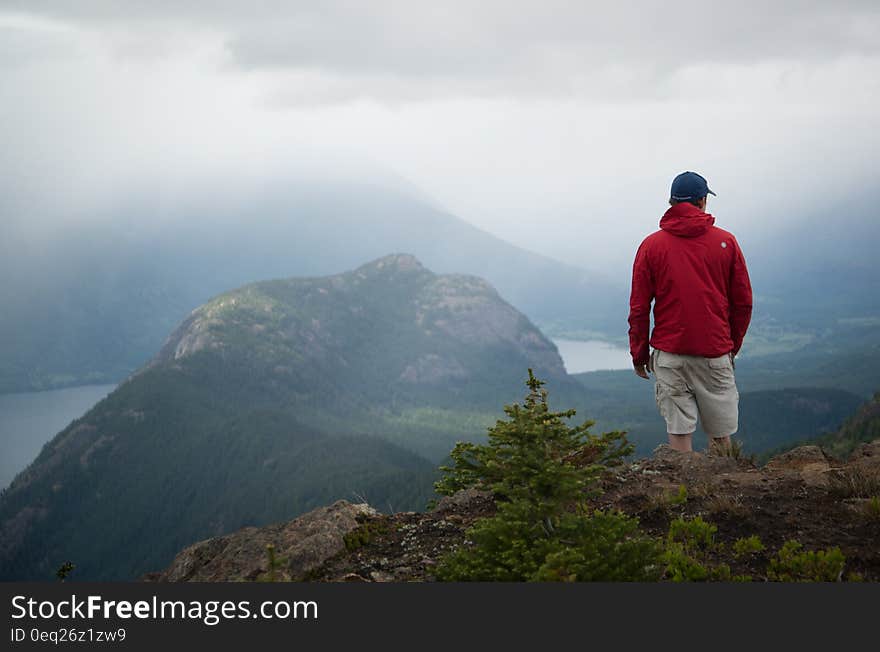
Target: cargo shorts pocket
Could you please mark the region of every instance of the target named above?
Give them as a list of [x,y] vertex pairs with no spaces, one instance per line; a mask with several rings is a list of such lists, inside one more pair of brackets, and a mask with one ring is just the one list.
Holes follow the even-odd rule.
[[[696,426],[697,418],[697,408],[694,395],[690,391],[683,380],[678,380],[673,384],[669,384],[658,376],[655,381],[655,400],[661,416],[666,420],[667,432],[677,434],[685,434],[693,432]],[[672,373],[679,373],[668,368],[664,370]]]
[[687,383],[683,374],[684,360],[679,356],[659,350],[655,350],[653,367],[655,376],[655,384],[660,388],[655,390],[657,398],[660,399],[660,393],[664,391],[668,395],[673,395],[685,393],[688,391]]
[[717,391],[723,391],[735,387],[735,378],[732,359],[729,354],[725,354],[715,358],[708,358],[708,374],[712,387]]
[[655,403],[661,414],[665,418],[666,415],[663,407],[660,392],[660,383],[655,381],[654,385]]
[[666,403],[668,400],[668,391],[664,391],[664,384],[655,380],[654,386],[655,392],[655,403],[661,414],[665,418],[667,418],[668,414],[666,407]]

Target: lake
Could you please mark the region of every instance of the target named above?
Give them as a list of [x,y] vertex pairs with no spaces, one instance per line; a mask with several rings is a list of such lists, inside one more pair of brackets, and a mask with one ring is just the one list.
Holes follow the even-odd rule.
[[567,372],[571,374],[591,371],[615,369],[632,369],[632,361],[628,349],[601,341],[593,340],[583,341],[579,340],[553,339],[564,362]]
[[13,480],[14,476],[35,459],[43,445],[75,419],[81,416],[114,389],[115,385],[91,385],[40,392],[5,394],[0,394],[0,487],[6,487]]

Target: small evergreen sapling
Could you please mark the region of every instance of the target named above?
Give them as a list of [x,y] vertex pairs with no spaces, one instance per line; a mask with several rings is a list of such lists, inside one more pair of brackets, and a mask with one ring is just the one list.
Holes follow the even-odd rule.
[[56,572],[57,579],[61,582],[65,582],[69,575],[75,568],[74,564],[68,560],[63,563]]
[[479,521],[467,532],[470,544],[445,557],[438,566],[437,577],[442,580],[514,581],[587,580],[617,581],[657,579],[660,573],[658,545],[639,531],[637,521],[622,514],[593,511],[584,505],[585,498],[598,493],[598,479],[602,470],[633,451],[622,432],[611,432],[598,436],[590,434],[591,420],[570,428],[563,420],[574,416],[576,411],[550,412],[545,389],[529,369],[529,393],[523,403],[504,407],[509,420],[499,420],[489,431],[487,444],[458,443],[451,454],[454,466],[441,468],[445,475],[436,485],[437,493],[448,494],[475,485],[491,490],[496,497],[497,515]]
[[499,420],[488,430],[488,443],[484,445],[459,441],[450,454],[454,466],[440,466],[444,475],[434,486],[440,495],[451,495],[461,489],[477,485],[493,491],[498,497],[508,501],[523,499],[536,505],[545,504],[552,511],[561,503],[569,503],[583,497],[583,492],[591,487],[603,469],[619,462],[635,450],[626,440],[624,432],[614,431],[597,436],[589,433],[593,420],[570,428],[563,420],[575,416],[577,410],[571,409],[560,412],[550,412],[547,400],[547,391],[543,389],[544,381],[538,380],[529,368],[528,394],[523,405],[516,404],[503,407],[510,420]]

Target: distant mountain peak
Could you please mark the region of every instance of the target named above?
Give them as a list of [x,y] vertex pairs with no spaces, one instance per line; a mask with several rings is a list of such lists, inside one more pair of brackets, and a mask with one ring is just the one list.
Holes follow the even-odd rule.
[[[410,338],[408,358],[393,368],[393,377],[406,381],[480,377],[483,365],[473,358],[487,346],[507,347],[507,355],[521,359],[521,369],[531,366],[551,377],[564,377],[564,367],[556,349],[525,316],[504,300],[490,283],[480,277],[460,274],[435,274],[410,253],[393,253],[363,264],[350,272],[322,277],[297,277],[257,282],[214,297],[196,310],[172,333],[148,366],[179,361],[201,351],[214,351],[226,356],[239,354],[278,366],[298,366],[308,360],[334,365],[358,364],[371,355],[368,350],[389,346],[395,358],[405,357],[402,342],[392,343],[391,331]],[[365,339],[368,330],[382,324],[380,331]],[[467,353],[461,347],[478,347]]]
[[418,271],[428,271],[418,259],[414,255],[407,253],[392,253],[364,264],[356,269],[355,272],[365,273],[395,271],[405,272]]

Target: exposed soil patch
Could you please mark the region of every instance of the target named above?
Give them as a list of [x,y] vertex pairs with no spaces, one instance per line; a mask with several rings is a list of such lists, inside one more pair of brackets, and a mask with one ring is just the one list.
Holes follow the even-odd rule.
[[[880,515],[872,512],[869,495],[855,496],[844,480],[852,474],[880,477],[880,441],[859,448],[848,463],[827,459],[817,447],[802,447],[778,457],[760,469],[749,461],[707,457],[701,453],[677,454],[666,447],[660,447],[651,459],[641,461],[607,477],[605,483],[606,492],[598,502],[601,508],[617,508],[639,518],[643,529],[657,536],[663,536],[674,518],[699,516],[718,527],[716,539],[726,545],[717,553],[718,561],[728,563],[734,574],[750,574],[756,580],[765,578],[768,560],[787,540],[796,539],[808,550],[839,547],[846,557],[845,575],[853,572],[861,574],[866,580],[880,581]],[[767,548],[741,561],[735,558],[731,549],[733,542],[756,534]]]
[[308,579],[314,580],[340,581],[433,581],[433,570],[440,556],[462,544],[465,539],[465,531],[477,520],[495,513],[494,501],[488,493],[469,490],[441,500],[436,509],[421,513],[414,512],[385,515],[366,521],[362,528],[366,536],[362,538],[354,536],[348,538],[347,550],[329,561]]

